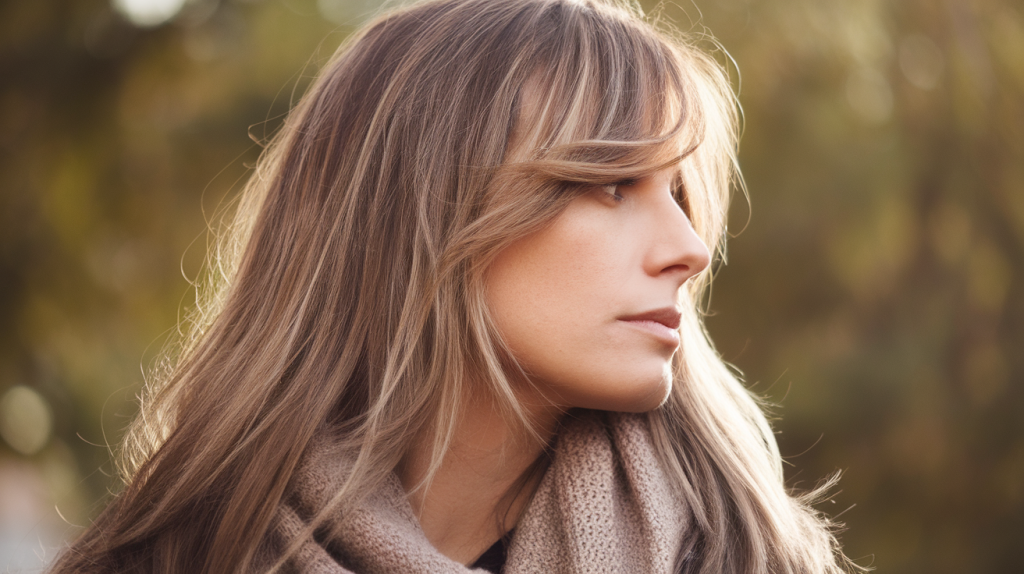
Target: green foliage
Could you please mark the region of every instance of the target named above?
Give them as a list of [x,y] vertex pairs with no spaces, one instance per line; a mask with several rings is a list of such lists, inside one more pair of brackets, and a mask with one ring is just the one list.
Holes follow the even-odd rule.
[[[710,29],[730,52],[746,118],[741,160],[752,200],[734,205],[730,258],[715,287],[709,327],[724,357],[743,371],[752,388],[777,403],[779,445],[792,463],[790,484],[806,488],[838,468],[845,472],[840,491],[825,509],[849,525],[842,537],[850,556],[883,572],[1009,572],[1020,568],[1018,545],[1024,534],[1024,327],[1024,9],[1012,0],[932,1],[721,0],[661,8],[662,17],[694,31]],[[191,0],[171,23],[136,29],[101,0],[9,2],[0,6],[0,320],[0,389],[31,387],[48,402],[54,424],[49,445],[33,455],[0,446],[0,469],[29,463],[70,522],[84,524],[113,482],[108,453],[134,410],[134,392],[192,296],[187,279],[198,275],[205,252],[208,222],[245,177],[263,139],[273,131],[294,96],[373,3],[338,0]]]

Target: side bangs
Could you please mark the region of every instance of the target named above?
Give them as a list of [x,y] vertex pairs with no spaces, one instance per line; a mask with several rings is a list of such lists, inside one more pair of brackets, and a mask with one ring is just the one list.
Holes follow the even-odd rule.
[[546,183],[601,185],[642,177],[680,163],[699,146],[704,137],[704,120],[679,52],[660,33],[611,6],[579,3],[568,5],[553,4],[539,31],[541,51],[534,72],[521,97],[512,149],[520,151],[519,160],[508,166]]

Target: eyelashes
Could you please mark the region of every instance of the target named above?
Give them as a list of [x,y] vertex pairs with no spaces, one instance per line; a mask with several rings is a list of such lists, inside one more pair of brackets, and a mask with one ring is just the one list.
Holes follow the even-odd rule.
[[[612,183],[599,186],[600,191],[610,198],[616,203],[620,203],[628,198],[628,193],[623,193],[624,187],[625,190],[640,183],[643,178],[626,178]],[[674,200],[687,216],[691,217],[690,193],[688,187],[680,178],[676,178],[672,183],[672,187],[671,192]]]
[[635,178],[629,178],[604,186],[605,191],[618,202],[622,201],[626,198],[618,191],[623,187],[629,187],[636,184],[638,180]]
[[682,181],[678,181],[674,186],[673,193],[677,203],[686,215],[690,219],[692,215],[690,201],[690,196],[688,187]]

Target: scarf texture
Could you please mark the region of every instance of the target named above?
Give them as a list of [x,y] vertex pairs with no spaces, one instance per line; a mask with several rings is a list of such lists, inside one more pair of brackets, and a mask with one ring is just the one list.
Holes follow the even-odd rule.
[[[689,523],[689,513],[657,461],[646,418],[641,415],[587,412],[568,420],[556,440],[552,461],[518,523],[509,546],[503,574],[662,573],[673,572]],[[445,557],[431,545],[422,531],[397,477],[393,474],[360,505],[338,516],[329,516],[315,536],[305,541],[283,570],[311,574],[450,574],[481,573]],[[256,556],[255,572],[269,569],[302,533],[319,510],[325,507],[342,480],[342,461],[327,445],[315,445],[294,477],[292,490],[279,508],[270,531]]]

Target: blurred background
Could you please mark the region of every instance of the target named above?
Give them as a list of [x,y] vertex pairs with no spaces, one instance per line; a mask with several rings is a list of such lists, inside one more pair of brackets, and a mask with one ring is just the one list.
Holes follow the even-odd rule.
[[[741,159],[752,201],[737,198],[730,216],[733,241],[713,293],[709,328],[725,359],[743,371],[751,388],[771,399],[790,484],[807,489],[838,469],[844,478],[823,509],[848,525],[841,538],[850,557],[883,573],[1012,573],[1024,571],[1024,150],[1024,5],[1012,0],[699,0],[661,9],[662,16],[695,33],[713,32],[734,60],[728,62],[746,115]],[[208,240],[207,223],[247,176],[260,148],[252,142],[273,133],[290,104],[346,35],[379,7],[371,0],[38,0],[0,3],[0,448],[0,571],[38,571],[60,545],[100,510],[115,482],[108,445],[115,445],[135,409],[134,394],[194,296],[187,279],[199,275]]]

